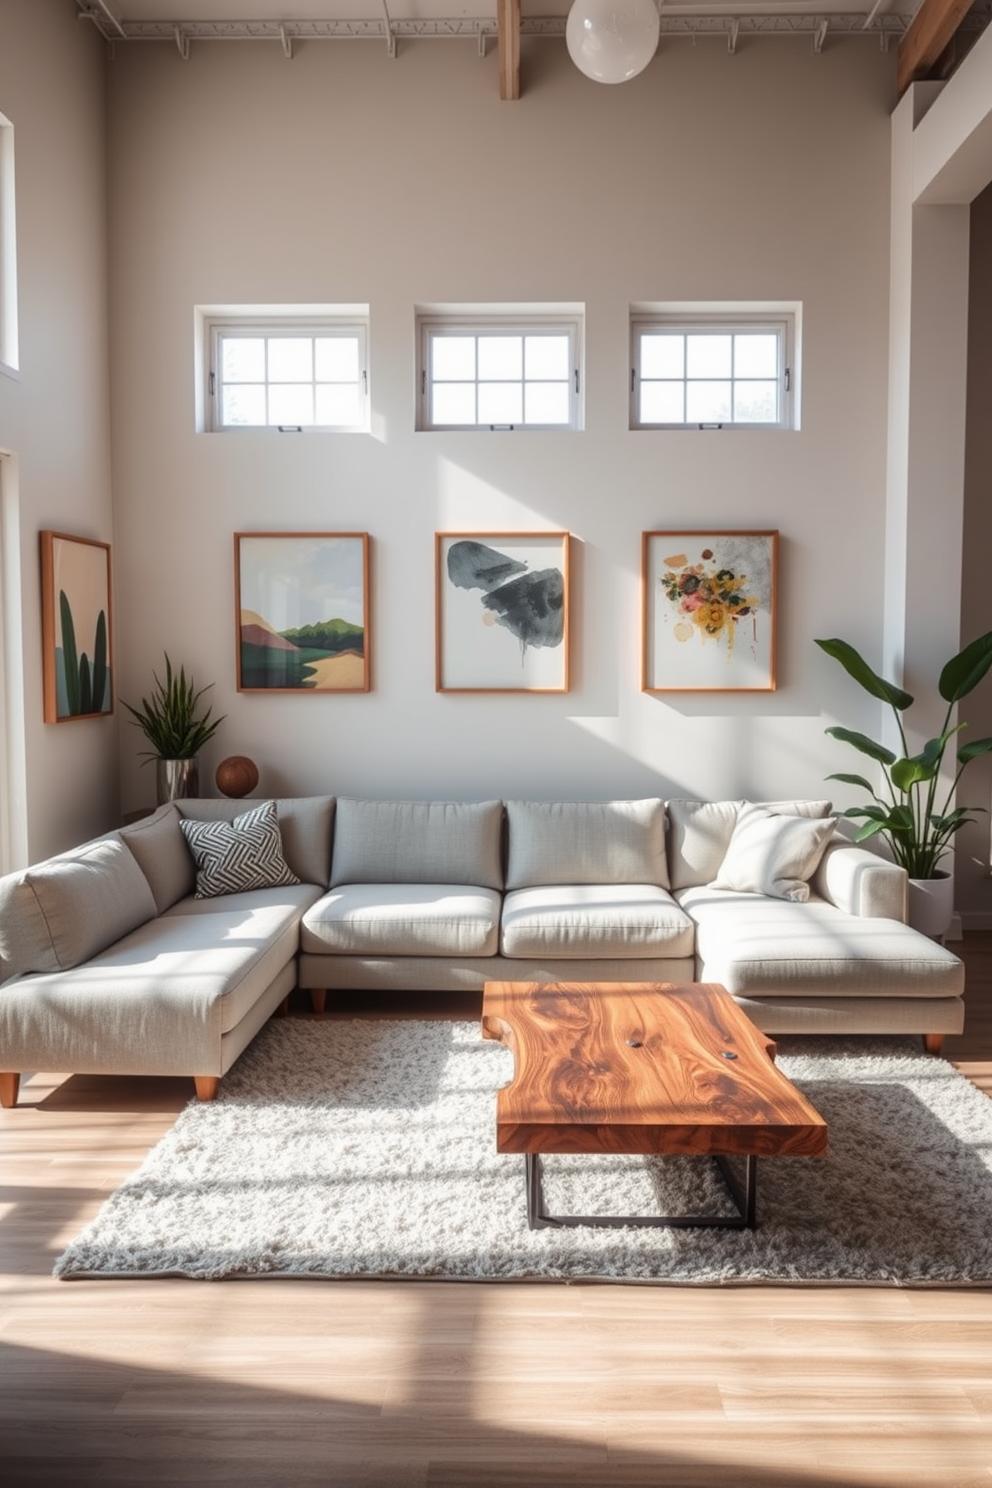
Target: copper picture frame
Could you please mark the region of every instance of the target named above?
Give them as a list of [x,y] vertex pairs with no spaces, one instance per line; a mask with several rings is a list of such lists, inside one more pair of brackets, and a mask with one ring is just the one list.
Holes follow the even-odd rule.
[[40,531],[42,595],[43,714],[46,724],[109,716],[114,712],[114,687],[110,543],[51,530]]
[[778,534],[777,530],[707,532],[653,531],[642,534],[642,690],[649,693],[700,691],[735,692],[774,691],[776,687]]
[[436,691],[441,692],[478,693],[564,693],[569,689],[569,573],[570,533],[561,531],[436,533]]
[[370,616],[370,538],[366,532],[243,532],[234,534],[235,572],[236,672],[238,692],[333,694],[367,692],[371,689]]

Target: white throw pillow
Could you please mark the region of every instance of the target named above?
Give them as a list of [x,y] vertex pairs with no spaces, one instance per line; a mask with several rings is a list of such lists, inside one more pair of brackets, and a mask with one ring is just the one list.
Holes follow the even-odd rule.
[[817,819],[778,815],[759,805],[743,803],[728,848],[718,875],[708,886],[714,889],[763,894],[768,896],[802,902],[809,899],[809,880],[815,871],[836,825],[837,817]]
[[206,898],[256,889],[293,885],[301,882],[285,862],[275,804],[268,801],[237,817],[232,822],[180,819],[180,827],[193,855],[196,866],[195,898]]

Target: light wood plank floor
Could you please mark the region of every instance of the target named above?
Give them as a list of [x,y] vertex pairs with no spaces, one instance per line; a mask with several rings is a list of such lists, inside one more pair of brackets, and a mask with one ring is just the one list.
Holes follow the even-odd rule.
[[[241,1488],[471,1488],[510,1484],[525,1488],[682,1488],[799,1488],[803,1485],[947,1485],[992,1488],[992,1291],[907,1291],[867,1288],[664,1289],[587,1286],[282,1282],[54,1282],[49,1271],[58,1252],[170,1124],[190,1093],[184,1081],[37,1075],[26,1084],[18,1110],[0,1113],[0,1477],[4,1488],[237,1484]],[[992,935],[971,935],[962,948],[969,966],[967,1029],[946,1051],[961,1068],[992,1094]],[[439,1005],[437,1016],[475,1015],[475,1005]]]

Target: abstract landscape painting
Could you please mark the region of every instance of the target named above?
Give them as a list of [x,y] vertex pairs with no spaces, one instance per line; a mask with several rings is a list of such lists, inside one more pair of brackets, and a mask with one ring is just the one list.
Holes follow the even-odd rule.
[[642,573],[643,593],[642,690],[650,692],[706,690],[711,691],[770,691],[775,689],[777,544],[779,535],[773,531],[741,531],[716,533],[652,532],[643,533]]
[[41,531],[44,721],[57,722],[112,714],[113,710],[113,671],[111,657],[111,589],[109,544],[53,531]]
[[531,532],[527,533],[466,534],[440,533],[436,535],[436,681],[437,691],[483,692],[496,691],[561,692],[568,691],[568,532]]
[[235,533],[235,561],[237,628],[237,686],[239,691],[364,692],[370,689],[369,634],[369,539],[367,533]]

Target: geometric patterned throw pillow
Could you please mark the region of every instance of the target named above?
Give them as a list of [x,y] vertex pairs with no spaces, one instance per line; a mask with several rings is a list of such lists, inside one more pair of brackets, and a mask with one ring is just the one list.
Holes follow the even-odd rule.
[[206,898],[248,890],[297,884],[301,881],[290,869],[284,857],[274,801],[267,801],[230,821],[199,821],[180,817],[180,826],[195,859],[196,869],[195,898]]

